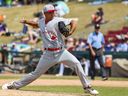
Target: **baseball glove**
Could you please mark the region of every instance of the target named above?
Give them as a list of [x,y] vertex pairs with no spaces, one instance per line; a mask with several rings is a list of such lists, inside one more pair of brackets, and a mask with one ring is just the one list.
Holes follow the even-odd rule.
[[63,21],[59,21],[61,22],[58,22],[58,27],[61,33],[62,34],[66,37],[70,36],[69,35],[69,28],[67,28],[67,27]]

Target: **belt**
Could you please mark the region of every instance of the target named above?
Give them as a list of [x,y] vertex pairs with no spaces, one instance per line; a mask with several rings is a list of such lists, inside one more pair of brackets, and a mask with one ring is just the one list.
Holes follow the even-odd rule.
[[44,48],[44,50],[53,51],[57,51],[62,49],[62,47],[58,48]]
[[100,50],[102,48],[97,48],[91,47],[95,50]]

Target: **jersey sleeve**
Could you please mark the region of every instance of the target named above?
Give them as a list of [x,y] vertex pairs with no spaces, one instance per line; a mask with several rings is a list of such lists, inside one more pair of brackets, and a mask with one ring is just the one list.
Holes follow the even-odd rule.
[[43,18],[39,19],[39,20],[38,24],[42,32],[45,32],[45,20],[46,19]]

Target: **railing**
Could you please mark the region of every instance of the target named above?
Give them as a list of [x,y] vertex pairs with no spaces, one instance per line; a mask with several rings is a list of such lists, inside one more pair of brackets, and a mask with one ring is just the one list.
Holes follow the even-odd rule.
[[[10,63],[9,65],[9,61],[10,59],[8,55],[14,53],[10,51],[5,51],[7,52],[0,50],[0,53],[3,54],[4,54],[5,58],[4,56],[5,59],[3,64],[2,58],[3,59],[2,55],[0,56],[0,61],[1,61],[0,65],[1,69],[3,67],[7,67],[15,73],[15,72],[22,73],[33,71],[33,70],[38,62],[40,57],[43,52],[41,51],[25,52],[19,52],[17,53],[16,51],[17,55],[18,56],[11,57],[14,58],[10,60],[13,60],[11,65]],[[106,53],[105,51],[104,55],[112,55],[112,57],[113,59],[118,58],[124,58],[128,59],[128,52],[108,52]],[[79,59],[79,60],[84,57],[88,59],[89,59],[89,53],[87,50],[86,52],[80,51],[72,51],[71,53]]]
[[[104,55],[112,55],[113,59],[115,59],[115,58],[125,58],[128,59],[128,52],[104,52]],[[71,53],[79,59],[81,59],[82,57],[89,58],[89,52],[88,51],[71,51]],[[32,51],[32,52],[16,52],[17,54],[19,54],[19,55],[30,55],[31,57],[32,55],[38,55],[38,56],[41,55],[43,52],[42,51]],[[6,51],[6,52],[8,52],[8,53],[16,53],[11,51]],[[0,50],[0,53],[4,52],[2,50]],[[5,52],[5,51],[4,51]]]

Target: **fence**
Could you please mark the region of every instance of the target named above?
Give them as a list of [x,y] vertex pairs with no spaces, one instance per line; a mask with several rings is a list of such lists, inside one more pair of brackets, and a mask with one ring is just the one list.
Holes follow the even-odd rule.
[[[8,72],[9,71],[16,73],[16,72],[21,73],[27,73],[34,70],[36,66],[36,64],[37,64],[42,53],[41,51],[25,52],[21,52],[17,53],[17,55],[11,58],[9,57],[13,52],[10,51],[0,50],[1,55],[0,58],[1,64],[0,62],[1,70],[4,70],[1,68],[8,68]],[[128,55],[127,52],[110,52],[108,53],[108,52],[103,54],[108,55],[112,55],[113,59],[118,58],[124,58],[128,59]],[[89,58],[89,53],[88,51],[84,52],[80,51],[72,51],[71,53],[76,56],[76,58],[80,59],[79,60],[83,57],[87,58],[88,60]],[[56,73],[57,69],[52,68],[46,73]]]

